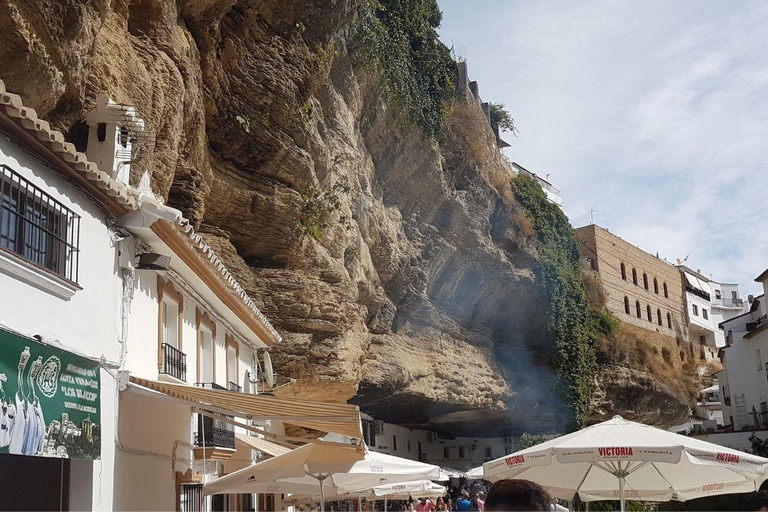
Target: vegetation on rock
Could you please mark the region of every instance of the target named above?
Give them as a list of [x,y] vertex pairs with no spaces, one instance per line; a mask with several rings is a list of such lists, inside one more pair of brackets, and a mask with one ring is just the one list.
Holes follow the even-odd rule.
[[496,130],[512,132],[515,136],[518,132],[515,121],[506,109],[506,105],[503,103],[496,103],[490,102],[488,105],[489,114],[491,126]]
[[441,24],[442,14],[435,0],[371,0],[364,4],[359,15],[355,32],[361,62],[374,65],[382,73],[387,91],[392,101],[414,126],[427,136],[436,138],[440,136],[445,124],[446,110],[453,100],[455,92],[452,78],[456,72],[456,64],[451,57],[449,49],[438,39],[437,28]]
[[547,302],[546,318],[548,330],[551,365],[556,371],[555,392],[563,398],[570,407],[570,428],[580,428],[585,427],[591,412],[591,402],[597,368],[595,343],[596,339],[595,326],[601,323],[591,320],[586,297],[579,270],[579,243],[575,233],[566,216],[559,207],[549,202],[537,181],[529,176],[519,175],[511,180],[511,186],[517,201],[523,209],[535,232],[539,247],[540,259],[537,272],[545,291]]

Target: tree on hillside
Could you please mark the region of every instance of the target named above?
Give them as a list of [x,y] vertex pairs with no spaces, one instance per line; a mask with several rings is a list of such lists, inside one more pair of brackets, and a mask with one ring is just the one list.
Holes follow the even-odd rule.
[[495,131],[497,128],[501,131],[511,132],[516,136],[518,132],[514,120],[506,109],[505,103],[497,103],[489,102],[489,112],[491,124]]

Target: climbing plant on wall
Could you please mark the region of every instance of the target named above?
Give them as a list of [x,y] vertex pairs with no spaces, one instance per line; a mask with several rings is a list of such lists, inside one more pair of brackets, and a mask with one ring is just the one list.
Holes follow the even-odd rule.
[[594,389],[594,378],[597,370],[595,332],[590,320],[588,305],[579,273],[579,243],[575,233],[567,218],[560,208],[548,201],[543,190],[535,179],[528,176],[520,175],[510,180],[514,194],[534,230],[540,256],[537,274],[545,289],[547,309],[546,313],[551,362],[556,371],[555,391],[571,406],[571,429],[585,426],[591,412],[590,402]]
[[449,49],[438,39],[437,28],[441,24],[442,14],[436,0],[367,0],[360,10],[354,32],[354,53],[357,62],[375,66],[382,74],[389,97],[410,122],[426,136],[437,137],[441,134],[445,123],[446,110],[455,96],[452,78],[456,73],[456,64],[451,57]]

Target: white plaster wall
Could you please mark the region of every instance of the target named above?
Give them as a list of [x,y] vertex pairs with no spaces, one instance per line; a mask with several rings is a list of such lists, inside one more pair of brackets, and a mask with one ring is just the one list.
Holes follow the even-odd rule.
[[[79,263],[78,283],[81,288],[68,301],[7,274],[0,273],[0,324],[29,336],[38,334],[47,340],[58,340],[64,348],[98,359],[103,356],[109,361],[117,361],[119,354],[119,308],[122,282],[117,271],[117,253],[111,242],[105,216],[79,189],[63,180],[56,172],[45,166],[0,134],[0,162],[7,165],[80,216]],[[114,382],[106,372],[101,371],[101,418],[102,438],[101,461],[76,465],[80,470],[72,475],[72,503],[91,504],[96,510],[110,510],[112,489],[111,464],[114,454],[113,438],[114,434],[113,421],[115,413]]]
[[742,451],[750,450],[751,448],[749,437],[753,434],[757,437],[764,440],[768,438],[768,431],[745,432],[727,432],[707,434],[692,436],[698,439],[726,447]]
[[[370,446],[375,451],[413,460],[418,460],[418,445],[420,441],[422,452],[429,463],[459,470],[466,470],[480,465],[487,460],[495,459],[511,453],[512,448],[503,437],[483,438],[457,437],[453,439],[445,439],[439,438],[435,441],[430,442],[430,432],[425,430],[413,429],[391,424],[384,423],[384,434],[376,434],[376,446]],[[449,458],[444,457],[444,447],[449,447]],[[459,457],[460,447],[464,447],[464,458]],[[397,437],[397,449],[394,449],[393,436]],[[490,456],[486,457],[485,447],[490,447]],[[408,441],[412,442],[408,450]]]
[[[114,468],[114,479],[115,483],[114,510],[174,510],[176,497],[175,484],[175,471],[185,472],[189,466],[188,461],[178,460],[174,469],[172,457],[174,442],[178,440],[189,443],[191,439],[190,427],[192,416],[190,407],[164,400],[139,395],[132,392],[121,392],[120,438],[124,449],[117,449]],[[190,450],[180,446],[177,452],[179,459],[191,459]]]
[[0,273],[0,287],[3,291],[0,301],[0,322],[19,332],[31,335],[38,334],[50,340],[59,340],[62,345],[95,357],[104,356],[113,362],[118,356],[118,328],[121,281],[117,272],[116,249],[112,247],[104,214],[78,189],[68,184],[0,134],[0,164],[5,164],[81,216],[80,227],[79,284],[82,288],[69,301],[59,298],[4,273]]

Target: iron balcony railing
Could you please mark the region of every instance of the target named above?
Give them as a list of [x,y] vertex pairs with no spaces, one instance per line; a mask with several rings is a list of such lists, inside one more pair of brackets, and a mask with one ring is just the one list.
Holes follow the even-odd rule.
[[232,391],[237,392],[241,392],[243,388],[236,383],[230,381],[229,384],[229,390]]
[[209,389],[220,390],[226,390],[226,388],[225,387],[220,385],[213,382],[205,382],[201,383],[196,383],[196,386]]
[[36,265],[51,271],[63,278],[76,283],[78,278],[80,216],[31,183],[6,165],[0,165],[0,247],[17,254]]
[[[197,422],[196,445],[200,447],[217,447],[235,449],[235,437],[234,426],[230,423],[201,414],[198,414]],[[230,415],[225,417],[233,419]]]
[[716,305],[720,305],[726,307],[742,307],[744,303],[743,299],[737,298],[724,298],[726,297],[719,298],[715,297],[715,298],[712,302]]
[[169,375],[182,381],[186,381],[186,373],[187,369],[186,354],[180,351],[174,347],[166,343],[161,343],[162,353],[162,365],[160,373]]
[[690,293],[706,300],[710,302],[711,298],[710,294],[696,288],[688,284],[685,285],[685,290]]

